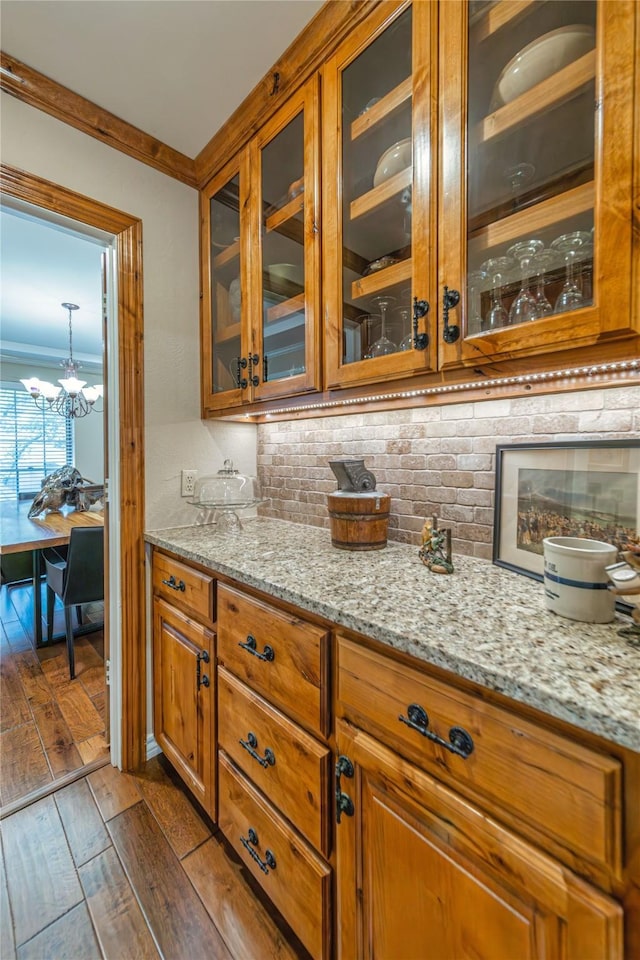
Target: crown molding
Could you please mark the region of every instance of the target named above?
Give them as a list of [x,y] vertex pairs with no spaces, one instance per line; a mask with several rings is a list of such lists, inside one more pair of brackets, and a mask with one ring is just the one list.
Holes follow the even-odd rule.
[[190,158],[54,81],[4,52],[0,51],[0,64],[3,69],[0,75],[0,89],[19,100],[30,105],[124,153],[191,187],[197,187],[194,161]]

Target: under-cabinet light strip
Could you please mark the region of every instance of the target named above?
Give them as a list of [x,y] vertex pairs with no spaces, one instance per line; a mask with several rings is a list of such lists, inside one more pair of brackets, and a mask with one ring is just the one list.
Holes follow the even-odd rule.
[[[273,416],[285,413],[310,411],[338,407],[360,405],[364,403],[387,400],[415,398],[440,394],[460,392],[468,390],[513,385],[536,384],[567,378],[586,378],[598,375],[636,371],[640,369],[640,359],[633,359],[629,361],[620,361],[554,371],[490,379],[465,383],[437,386],[411,390],[392,392],[364,397],[341,399],[279,408],[273,412]],[[271,417],[271,413],[255,414],[246,413],[245,417],[258,416]]]

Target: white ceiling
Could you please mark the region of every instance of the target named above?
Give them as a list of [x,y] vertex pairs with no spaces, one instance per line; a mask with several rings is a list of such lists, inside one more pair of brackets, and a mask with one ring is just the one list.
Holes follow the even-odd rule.
[[267,72],[321,6],[321,0],[2,0],[0,6],[1,50],[190,157],[195,157]]
[[[1,50],[190,157],[194,158],[268,71],[322,5],[323,0],[3,0],[0,4]],[[68,313],[59,306],[64,301],[77,303],[80,309],[73,314],[73,353],[87,368],[101,358],[100,246],[55,225],[30,218],[26,213],[3,208],[0,214],[0,262],[1,266],[0,319],[3,357],[29,357],[44,353],[58,360],[68,356]]]

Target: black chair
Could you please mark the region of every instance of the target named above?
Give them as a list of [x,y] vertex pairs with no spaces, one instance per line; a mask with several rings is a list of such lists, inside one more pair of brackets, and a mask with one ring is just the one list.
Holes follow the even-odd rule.
[[[52,642],[55,595],[60,597],[64,606],[65,629],[71,679],[75,678],[74,638],[72,624],[72,607],[77,606],[79,623],[81,623],[81,604],[104,600],[104,529],[100,527],[74,527],[71,532],[66,559],[52,547],[43,551],[46,571],[47,593],[47,641]],[[91,629],[97,629],[99,625],[94,625]]]

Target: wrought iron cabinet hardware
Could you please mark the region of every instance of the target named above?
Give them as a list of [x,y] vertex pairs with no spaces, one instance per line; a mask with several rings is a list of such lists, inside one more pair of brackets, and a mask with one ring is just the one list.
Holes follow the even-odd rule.
[[207,812],[214,818],[216,809],[215,758],[215,702],[214,582],[213,577],[154,547],[152,556],[153,624],[154,737],[166,756]]

